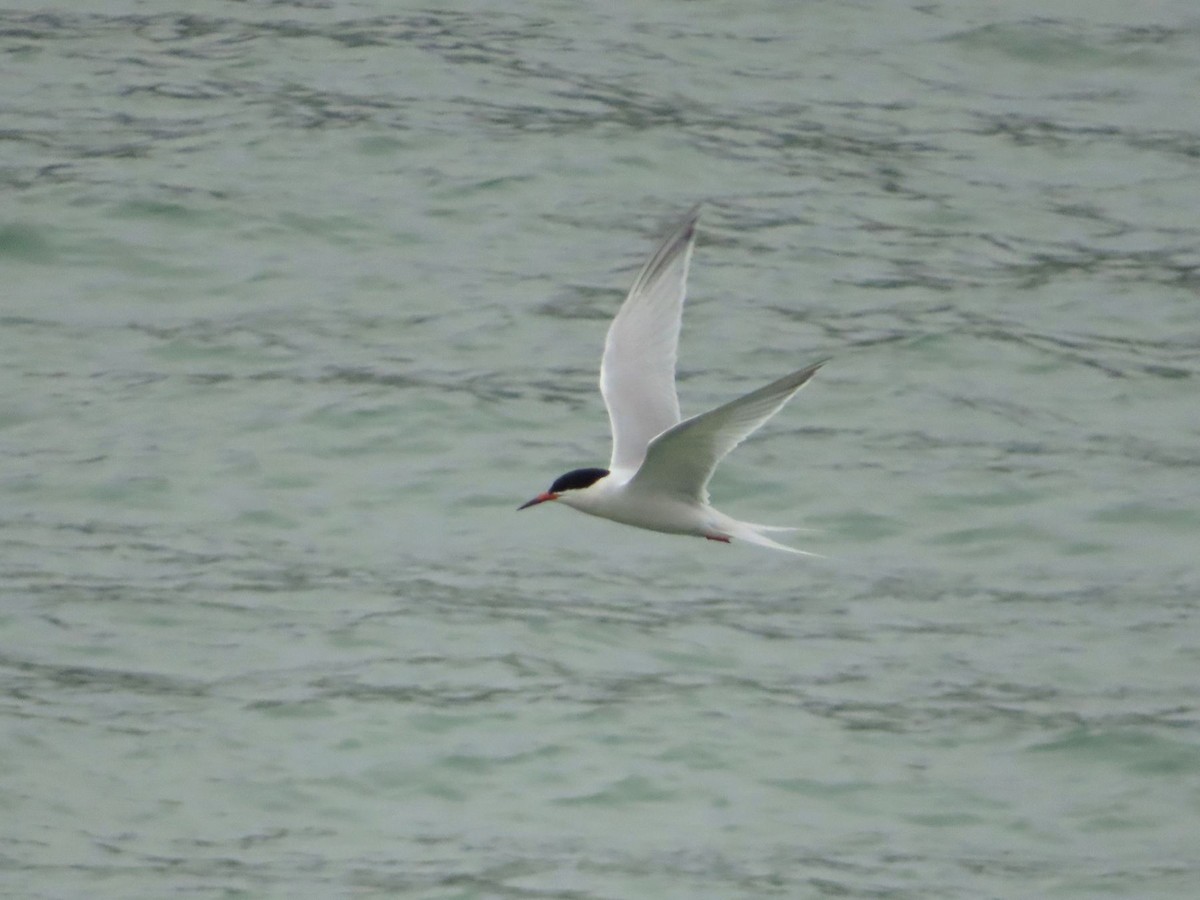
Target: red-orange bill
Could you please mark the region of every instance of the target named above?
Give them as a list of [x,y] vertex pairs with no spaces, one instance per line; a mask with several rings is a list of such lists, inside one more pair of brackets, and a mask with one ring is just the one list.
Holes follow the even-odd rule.
[[559,495],[552,492],[544,492],[526,503],[518,507],[518,511],[522,510],[547,501],[556,500]]

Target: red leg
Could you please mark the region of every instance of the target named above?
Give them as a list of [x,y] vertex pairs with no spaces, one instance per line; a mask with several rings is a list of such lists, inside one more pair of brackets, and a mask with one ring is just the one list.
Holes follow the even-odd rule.
[[722,536],[706,535],[706,539],[713,541],[721,542],[726,544],[730,544],[730,538],[726,536]]

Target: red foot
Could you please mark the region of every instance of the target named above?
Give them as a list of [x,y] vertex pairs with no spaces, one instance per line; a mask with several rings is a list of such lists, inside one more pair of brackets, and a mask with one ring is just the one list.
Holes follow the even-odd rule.
[[726,536],[721,536],[705,535],[706,539],[713,541],[721,542],[726,544],[730,544],[730,538]]

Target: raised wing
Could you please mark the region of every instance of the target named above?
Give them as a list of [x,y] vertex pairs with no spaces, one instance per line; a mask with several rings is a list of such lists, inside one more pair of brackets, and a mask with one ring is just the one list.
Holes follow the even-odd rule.
[[600,386],[608,411],[614,440],[610,470],[637,470],[652,439],[681,421],[675,385],[675,370],[685,288],[699,211],[698,206],[691,209],[665,239],[643,267],[608,330],[600,373]]
[[719,462],[736,446],[773,416],[818,370],[827,360],[822,360],[719,407],[682,422],[655,438],[647,449],[645,460],[631,482],[649,492],[664,493],[685,501],[708,504],[707,485]]

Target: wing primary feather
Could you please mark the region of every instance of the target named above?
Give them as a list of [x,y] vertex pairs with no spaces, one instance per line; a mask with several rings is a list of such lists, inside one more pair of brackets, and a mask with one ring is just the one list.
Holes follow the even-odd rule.
[[681,420],[675,385],[675,369],[687,275],[701,207],[695,206],[673,227],[641,269],[608,331],[601,365],[600,386],[608,410],[613,436],[613,452],[609,469],[633,471],[642,463],[649,441]]
[[708,503],[707,484],[720,461],[735,447],[772,417],[829,360],[821,360],[708,412],[687,419],[655,438],[647,449],[645,460],[633,479],[649,491],[663,492],[691,502]]
[[631,296],[641,291],[661,277],[664,271],[681,251],[688,249],[688,245],[694,240],[696,227],[701,208],[698,203],[688,211],[662,240],[658,248],[642,267],[628,295]]

